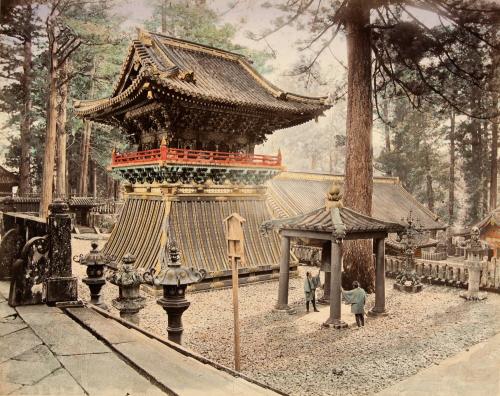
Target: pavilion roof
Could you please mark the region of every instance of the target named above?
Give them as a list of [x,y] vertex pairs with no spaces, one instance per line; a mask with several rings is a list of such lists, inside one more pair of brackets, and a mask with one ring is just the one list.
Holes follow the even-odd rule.
[[244,109],[248,111],[272,113],[274,117],[287,118],[287,124],[281,127],[291,126],[316,118],[331,106],[327,101],[327,97],[308,97],[282,91],[261,76],[251,65],[249,60],[242,55],[155,33],[141,31],[138,39],[133,41],[112,95],[105,99],[77,101],[74,107],[77,115],[99,121],[109,121],[111,115],[131,109],[138,112],[140,107],[153,106],[156,101],[150,100],[149,105],[138,105],[137,98],[144,97],[147,92],[155,89],[163,95],[163,100],[170,97],[199,105],[214,105],[236,109]]
[[267,221],[261,225],[263,229],[277,228],[281,230],[287,230],[308,231],[325,233],[329,233],[338,238],[343,238],[350,234],[363,233],[376,233],[380,232],[391,233],[403,231],[404,227],[400,224],[385,221],[361,214],[349,208],[343,207],[340,201],[340,191],[337,187],[333,187],[328,194],[328,196],[325,206],[297,216],[283,219]]

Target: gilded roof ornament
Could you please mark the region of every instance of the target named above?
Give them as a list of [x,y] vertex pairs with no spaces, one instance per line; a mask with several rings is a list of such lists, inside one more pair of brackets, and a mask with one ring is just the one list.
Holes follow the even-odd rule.
[[325,202],[325,206],[326,210],[330,210],[332,208],[339,208],[343,207],[341,190],[339,186],[335,184],[333,184],[327,193],[327,196]]
[[194,71],[190,70],[182,70],[184,71],[180,71],[178,75],[179,79],[184,81],[189,82],[195,83],[196,81],[196,79],[194,75]]
[[152,38],[149,32],[146,31],[142,29],[138,28],[138,40],[142,42],[145,46],[149,47],[152,46]]

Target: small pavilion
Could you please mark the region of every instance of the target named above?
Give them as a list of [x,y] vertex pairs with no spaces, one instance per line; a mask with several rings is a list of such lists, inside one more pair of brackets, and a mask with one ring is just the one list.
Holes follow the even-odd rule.
[[373,248],[375,259],[376,274],[375,295],[375,306],[370,312],[375,315],[385,314],[385,240],[389,233],[400,232],[405,229],[401,224],[388,222],[377,219],[361,214],[342,206],[340,188],[334,184],[327,194],[325,206],[307,213],[294,217],[284,219],[267,221],[261,225],[264,230],[273,229],[278,229],[281,237],[281,251],[278,302],[276,306],[276,310],[286,311],[290,310],[288,303],[290,244],[291,237],[321,245],[324,251],[330,251],[332,256],[322,255],[323,267],[329,261],[331,267],[330,286],[330,316],[325,324],[337,328],[347,327],[346,323],[341,320],[341,285],[342,263],[342,244],[344,240],[373,239]]

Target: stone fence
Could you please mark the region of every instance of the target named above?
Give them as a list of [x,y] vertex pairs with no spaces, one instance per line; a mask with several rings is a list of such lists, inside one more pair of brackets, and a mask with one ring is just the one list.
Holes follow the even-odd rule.
[[445,252],[434,252],[422,251],[421,254],[421,258],[424,260],[438,261],[447,259],[447,253]]
[[[416,259],[415,269],[418,275],[420,275],[422,283],[436,284],[462,288],[468,288],[468,272],[463,261],[454,261],[446,260],[440,261]],[[494,259],[482,262],[481,268],[480,289],[487,291],[500,292],[500,260]],[[386,256],[386,276],[391,277],[395,277],[403,268],[403,261],[400,257]]]
[[103,200],[96,200],[100,204],[99,205],[91,209],[91,213],[106,214],[114,214],[119,215],[124,206],[124,202],[123,200],[117,201],[113,199],[107,199]]
[[111,232],[111,231],[118,220],[124,205],[124,201],[104,200],[105,201],[100,201],[100,205],[92,208],[89,214],[89,227],[96,227],[100,229],[104,232]]

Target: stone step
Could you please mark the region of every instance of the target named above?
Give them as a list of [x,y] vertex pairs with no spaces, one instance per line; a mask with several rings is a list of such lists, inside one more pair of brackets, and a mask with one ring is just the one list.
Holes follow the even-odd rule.
[[220,370],[191,356],[182,353],[156,339],[151,338],[140,332],[129,328],[109,318],[105,318],[93,309],[85,308],[68,308],[67,312],[105,342],[129,363],[169,391],[175,394],[192,396],[213,394],[220,395],[242,396],[259,395],[277,395],[278,393],[234,375],[229,371]]

